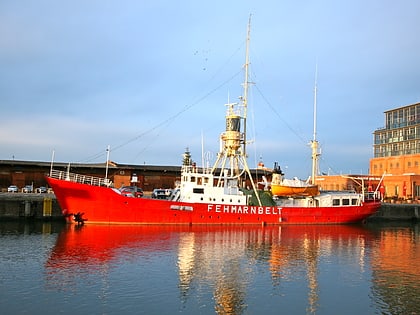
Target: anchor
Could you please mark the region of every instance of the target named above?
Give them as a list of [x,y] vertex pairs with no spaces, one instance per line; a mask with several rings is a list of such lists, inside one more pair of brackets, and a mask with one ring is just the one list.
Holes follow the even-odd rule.
[[84,222],[88,220],[83,218],[84,213],[83,212],[79,212],[74,214],[73,215],[73,220],[79,225],[84,225]]

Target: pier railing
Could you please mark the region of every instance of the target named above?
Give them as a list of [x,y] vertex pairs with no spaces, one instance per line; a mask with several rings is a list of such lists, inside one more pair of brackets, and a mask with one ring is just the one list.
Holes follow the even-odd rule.
[[86,175],[81,174],[73,173],[67,171],[51,170],[50,175],[51,178],[55,178],[58,179],[63,180],[80,183],[87,184],[95,186],[101,186],[112,187],[113,183],[109,179]]

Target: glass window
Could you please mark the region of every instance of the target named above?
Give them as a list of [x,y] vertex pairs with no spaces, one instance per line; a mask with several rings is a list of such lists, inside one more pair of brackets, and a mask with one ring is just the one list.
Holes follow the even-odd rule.
[[340,199],[333,199],[333,206],[339,206],[340,204]]

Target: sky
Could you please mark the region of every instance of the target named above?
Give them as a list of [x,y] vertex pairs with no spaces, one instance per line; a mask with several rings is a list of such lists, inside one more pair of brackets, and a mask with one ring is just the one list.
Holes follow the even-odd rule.
[[420,102],[420,41],[419,30],[420,2],[416,0],[372,0],[336,1],[330,0],[190,1],[78,0],[66,1],[44,0],[2,0],[0,4],[0,160],[51,161],[78,163],[105,163],[108,145],[111,160],[119,164],[148,165],[181,165],[183,152],[188,148],[198,165],[214,163],[219,147],[219,137],[225,127],[226,103],[237,101],[243,90],[247,23],[251,15],[250,50],[250,87],[247,116],[248,164],[253,169],[261,159],[268,168],[277,161],[288,177],[308,178],[311,171],[311,152],[308,143],[313,137],[314,125],[313,112],[315,80],[317,89],[316,136],[321,148],[320,172],[332,174],[367,174],[373,153],[373,131],[384,126],[384,111]]

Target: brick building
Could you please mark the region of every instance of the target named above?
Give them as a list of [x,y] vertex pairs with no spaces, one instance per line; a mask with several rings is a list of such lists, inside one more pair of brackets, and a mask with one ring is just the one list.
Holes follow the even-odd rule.
[[[114,183],[114,187],[128,186],[134,184],[142,188],[146,191],[151,191],[155,188],[173,188],[174,184],[180,177],[180,166],[131,165],[119,164],[111,162],[108,165],[108,178]],[[0,191],[7,191],[7,187],[13,184],[21,188],[27,185],[33,185],[34,188],[47,185],[45,175],[50,172],[51,164],[47,162],[4,160],[0,160]],[[71,164],[67,163],[54,163],[54,169],[98,177],[105,177],[106,171],[106,163],[94,164],[75,163]],[[132,183],[132,178],[136,178],[136,182]]]

